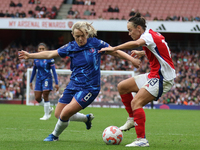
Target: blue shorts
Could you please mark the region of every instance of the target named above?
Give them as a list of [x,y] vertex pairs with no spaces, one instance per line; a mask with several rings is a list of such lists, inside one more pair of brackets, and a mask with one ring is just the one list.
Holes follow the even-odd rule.
[[52,82],[52,78],[48,78],[44,80],[42,80],[36,79],[35,87],[35,91],[44,91],[53,90]]
[[93,102],[98,95],[99,94],[99,90],[86,90],[82,91],[74,90],[65,89],[63,93],[63,94],[59,100],[60,103],[69,104],[71,101],[73,97],[74,97],[79,104],[83,109],[85,108]]

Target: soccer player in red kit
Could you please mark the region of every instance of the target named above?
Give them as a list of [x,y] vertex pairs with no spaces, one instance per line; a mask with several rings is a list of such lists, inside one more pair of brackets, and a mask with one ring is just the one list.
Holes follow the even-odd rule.
[[[142,107],[154,100],[156,100],[164,94],[170,90],[174,83],[174,78],[176,77],[174,65],[171,56],[170,50],[166,42],[164,37],[160,34],[150,29],[146,29],[146,20],[142,17],[140,13],[136,13],[135,15],[128,20],[127,27],[129,34],[134,41],[130,41],[120,45],[113,47],[102,48],[99,52],[107,51],[111,51],[127,49],[132,49],[136,47],[143,46],[143,51],[132,50],[131,55],[134,57],[140,58],[146,54],[149,61],[150,67],[150,72],[145,74],[137,75],[139,76],[132,77],[123,81],[118,84],[118,90],[125,108],[129,115],[126,123],[119,128],[123,131],[129,130],[131,128],[135,127],[137,138],[135,141],[130,144],[127,144],[126,147],[145,147],[150,145],[145,135],[145,124],[146,118],[145,113]],[[137,92],[133,99],[131,92]]]

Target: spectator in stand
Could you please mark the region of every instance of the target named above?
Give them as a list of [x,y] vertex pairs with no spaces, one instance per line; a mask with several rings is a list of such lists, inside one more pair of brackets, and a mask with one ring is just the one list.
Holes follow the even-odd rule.
[[[73,0],[72,3],[72,4],[77,5],[79,4],[79,1],[75,0]],[[68,2],[65,2],[68,0],[64,0],[63,4],[64,2],[64,4]]]
[[50,9],[53,11],[57,13],[58,10],[56,6],[55,5]]
[[54,11],[51,11],[50,14],[50,19],[55,19],[56,18],[56,14],[58,14]]
[[154,17],[153,21],[158,21],[158,18],[156,17]]
[[0,13],[0,17],[4,17],[5,15],[1,9]]
[[39,0],[35,0],[35,4],[41,4],[41,1]]
[[84,12],[84,16],[90,16],[91,14],[90,10],[87,8]]
[[109,7],[107,10],[109,12],[113,12],[113,9],[110,4]]
[[74,12],[71,7],[69,11],[68,10],[68,15],[74,15]]
[[20,17],[20,13],[18,9],[17,8],[15,15],[16,18],[19,18]]
[[35,11],[40,11],[41,9],[39,5],[38,4],[35,8]]
[[91,1],[89,0],[85,0],[84,5],[91,5]]
[[101,14],[98,18],[99,20],[103,20],[103,18]]
[[92,0],[91,3],[91,5],[95,5],[96,4],[95,0]]
[[43,11],[45,13],[47,9],[45,5],[43,4],[41,8],[40,7],[40,11]]
[[15,6],[22,7],[22,3],[19,1],[21,0],[19,0],[18,4]]
[[29,4],[35,4],[35,0],[29,0]]
[[80,14],[80,12],[76,9],[74,12],[73,18],[76,19],[81,19]]
[[33,10],[29,10],[28,13],[28,14],[32,17],[34,13]]
[[132,8],[131,13],[130,11],[129,16],[134,16],[136,14],[134,8]]
[[26,17],[26,13],[23,11],[22,11],[19,16],[21,18],[25,18]]
[[11,0],[10,3],[10,7],[16,7],[16,4]]
[[119,9],[118,5],[116,5],[113,10],[113,12],[119,12]]
[[13,10],[10,14],[11,19],[12,18],[15,18],[15,13],[14,15]]
[[173,19],[168,15],[165,20],[166,21],[172,21]]
[[13,94],[10,90],[9,87],[8,87],[5,93],[5,96],[7,100],[13,100]]
[[94,9],[91,9],[91,11],[90,15],[92,16],[96,16],[96,11],[95,13]]
[[84,1],[82,0],[80,0],[79,3],[79,5],[84,5]]
[[10,17],[10,15],[8,11],[9,10],[6,10],[5,15],[5,17]]
[[122,16],[121,20],[126,20],[125,16]]
[[145,19],[147,17],[151,17],[151,14],[147,11],[144,15]]

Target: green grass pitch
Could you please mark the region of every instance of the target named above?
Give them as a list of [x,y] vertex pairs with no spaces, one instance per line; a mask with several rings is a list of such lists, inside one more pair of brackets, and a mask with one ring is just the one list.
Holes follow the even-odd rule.
[[105,128],[111,125],[120,126],[126,122],[127,116],[125,109],[119,108],[87,108],[81,112],[85,114],[92,112],[95,117],[92,128],[90,130],[86,130],[85,124],[81,122],[71,122],[66,130],[59,136],[59,141],[53,142],[44,142],[43,139],[47,137],[53,130],[57,121],[57,120],[53,115],[48,121],[40,121],[39,118],[43,116],[43,106],[10,105],[0,104],[0,150],[116,150],[129,149],[140,150],[138,149],[147,150],[200,150],[200,111],[190,110],[151,110],[145,109],[146,115],[146,136],[150,144],[150,147],[140,148],[128,148],[124,145],[131,143],[136,138],[135,129],[132,129],[126,132],[123,132],[123,139],[120,145],[106,145],[102,139],[102,133]]

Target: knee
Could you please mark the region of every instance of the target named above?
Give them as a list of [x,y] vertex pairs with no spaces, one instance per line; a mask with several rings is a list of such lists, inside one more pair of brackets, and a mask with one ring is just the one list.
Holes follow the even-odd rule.
[[60,116],[61,115],[55,112],[54,115],[58,120]]
[[35,97],[36,100],[39,104],[42,100],[42,98],[40,97]]
[[131,106],[132,110],[136,110],[134,109],[137,108],[139,104],[137,100],[133,99],[131,102]]
[[121,94],[127,94],[125,93],[126,91],[126,90],[121,82],[117,85],[118,92]]

